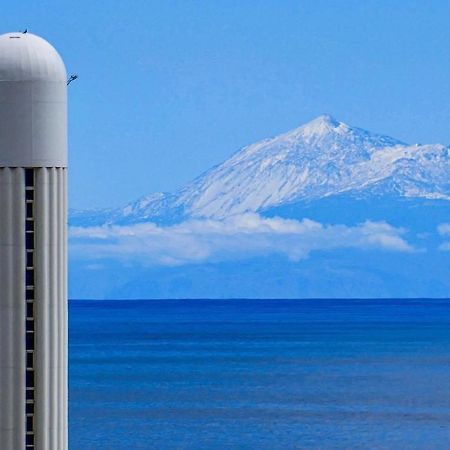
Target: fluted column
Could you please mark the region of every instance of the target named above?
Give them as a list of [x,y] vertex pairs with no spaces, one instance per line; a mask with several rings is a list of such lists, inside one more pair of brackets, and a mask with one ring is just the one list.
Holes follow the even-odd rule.
[[[0,168],[0,448],[5,450],[22,449],[25,444],[25,230],[24,170],[17,168]],[[8,408],[1,406],[8,404]]]
[[36,198],[35,221],[36,243],[36,296],[35,307],[36,329],[36,404],[35,421],[37,450],[58,450],[67,448],[67,288],[66,284],[67,258],[66,230],[67,214],[66,185],[66,168],[41,168],[35,170],[35,192]]

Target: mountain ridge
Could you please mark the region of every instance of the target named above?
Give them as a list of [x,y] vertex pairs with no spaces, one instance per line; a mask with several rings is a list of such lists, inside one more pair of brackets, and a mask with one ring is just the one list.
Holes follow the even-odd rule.
[[112,223],[122,224],[152,221],[159,223],[173,223],[189,218],[207,218],[222,219],[232,215],[250,212],[259,212],[304,200],[309,202],[328,197],[345,195],[359,197],[392,195],[407,198],[450,200],[450,148],[441,144],[407,144],[391,137],[373,133],[338,121],[329,115],[323,115],[288,132],[243,147],[222,163],[205,172],[175,193],[152,193],[126,205],[125,207],[99,211],[71,211],[71,223],[75,225],[88,225]]

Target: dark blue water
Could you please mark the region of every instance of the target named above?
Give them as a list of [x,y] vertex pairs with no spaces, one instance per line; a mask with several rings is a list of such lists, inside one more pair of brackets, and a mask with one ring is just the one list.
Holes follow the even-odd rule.
[[450,440],[450,301],[441,300],[349,301],[324,300],[230,301],[71,301],[70,307],[70,449],[247,449],[336,448],[437,449],[448,448]]

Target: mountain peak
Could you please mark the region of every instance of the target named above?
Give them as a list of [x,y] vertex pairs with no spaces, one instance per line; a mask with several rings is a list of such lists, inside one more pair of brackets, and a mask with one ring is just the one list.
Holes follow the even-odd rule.
[[328,115],[322,115],[300,127],[277,136],[246,146],[227,160],[203,174],[174,194],[153,194],[107,215],[107,222],[126,223],[152,220],[157,221],[175,222],[179,217],[209,217],[222,218],[250,211],[264,211],[269,208],[301,201],[311,201],[332,196],[390,195],[409,197],[450,200],[450,191],[448,181],[450,174],[450,148],[439,145],[410,146],[390,137],[371,133],[363,129],[347,125]]
[[340,122],[338,121],[332,116],[328,114],[322,114],[314,119],[305,125],[314,124],[324,124],[329,126],[333,126],[335,127],[340,125]]
[[301,126],[298,130],[302,135],[306,137],[311,136],[323,136],[336,131],[340,132],[349,128],[346,124],[338,121],[334,118],[328,114],[324,114],[319,116],[311,121]]

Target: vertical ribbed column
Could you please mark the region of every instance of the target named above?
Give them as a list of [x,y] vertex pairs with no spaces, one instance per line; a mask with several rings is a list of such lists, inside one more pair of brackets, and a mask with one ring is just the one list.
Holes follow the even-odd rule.
[[10,450],[23,449],[25,442],[25,267],[25,201],[24,170],[19,168],[0,168],[0,450]]
[[66,168],[41,168],[35,170],[35,201],[36,267],[35,275],[36,295],[35,306],[36,338],[36,405],[35,418],[36,450],[63,450],[67,448],[67,298],[66,276],[67,264],[66,224],[67,220],[66,181]]
[[61,330],[61,345],[60,349],[61,361],[61,373],[60,377],[61,385],[62,407],[62,412],[60,416],[61,442],[60,449],[68,449],[68,243],[68,214],[67,181],[67,168],[58,170],[59,182],[62,187],[59,192],[60,199],[59,204],[61,205],[59,213],[61,226],[60,224],[61,241],[64,244],[60,246],[60,257],[62,262],[60,266],[62,283],[61,288],[61,320],[60,324]]

